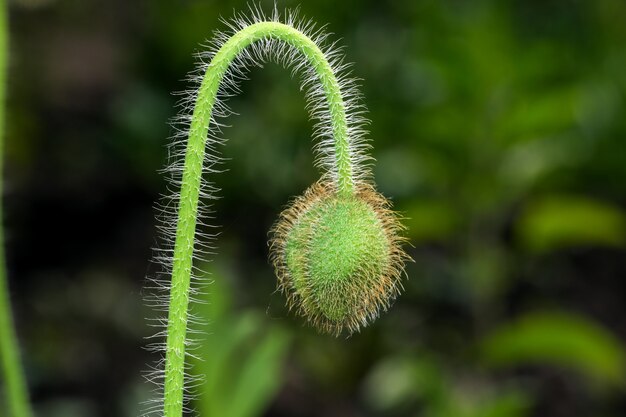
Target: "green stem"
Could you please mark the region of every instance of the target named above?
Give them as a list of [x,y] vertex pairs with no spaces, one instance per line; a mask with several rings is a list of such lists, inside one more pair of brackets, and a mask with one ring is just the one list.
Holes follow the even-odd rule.
[[[2,223],[3,215],[2,204],[0,200],[0,361],[2,366],[3,382],[5,393],[5,398],[8,404],[9,415],[13,417],[29,417],[33,415],[30,409],[26,387],[20,363],[20,356],[13,325],[12,315],[10,305],[4,247],[4,239]],[[3,167],[6,84],[6,80],[8,49],[8,37],[7,6],[5,0],[0,0],[0,179]],[[2,181],[0,181],[0,199],[2,195]]]
[[318,46],[308,37],[293,27],[277,22],[259,22],[246,27],[232,36],[213,57],[199,89],[189,131],[179,203],[175,246],[174,252],[167,332],[164,399],[164,413],[166,417],[178,417],[182,416],[186,333],[187,329],[189,295],[199,194],[208,129],[220,84],[232,61],[247,47],[257,41],[268,38],[280,40],[297,49],[306,59],[316,73],[325,95],[329,110],[334,138],[336,185],[339,193],[350,194],[354,188],[345,106],[339,84],[331,66]]

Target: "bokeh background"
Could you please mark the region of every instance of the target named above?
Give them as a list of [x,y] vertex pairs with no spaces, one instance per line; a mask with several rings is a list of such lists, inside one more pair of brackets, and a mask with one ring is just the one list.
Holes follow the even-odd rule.
[[[311,131],[297,77],[274,63],[253,71],[230,106],[239,115],[229,118],[226,173],[212,178],[224,191],[215,205],[219,253],[206,267],[214,274],[206,309],[213,321],[201,330],[196,371],[207,375],[194,406],[204,416],[237,417],[268,416],[574,417],[626,415],[626,28],[626,2],[619,0],[446,1],[424,0],[319,0],[300,3],[301,14],[322,24],[338,39],[362,84],[368,107],[377,185],[405,215],[414,263],[408,266],[404,295],[375,324],[349,339],[320,336],[286,311],[267,257],[267,231],[291,197],[299,194],[320,175],[312,166]],[[147,277],[159,272],[150,259],[158,238],[154,207],[166,185],[161,174],[177,98],[172,92],[186,90],[185,74],[195,67],[193,56],[214,29],[225,28],[218,19],[247,8],[246,1],[170,0],[13,0],[10,4],[11,44],[6,150],[5,195],[9,283],[30,391],[37,416],[136,417],[152,393],[141,377],[156,357],[144,349],[153,330],[146,319],[155,315],[142,300]],[[297,1],[281,0],[278,8],[298,6]],[[269,12],[273,2],[260,2]]]

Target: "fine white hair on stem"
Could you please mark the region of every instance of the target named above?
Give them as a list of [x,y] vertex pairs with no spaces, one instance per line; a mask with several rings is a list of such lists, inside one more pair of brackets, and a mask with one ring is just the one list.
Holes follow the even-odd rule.
[[[186,149],[193,112],[201,82],[215,55],[232,36],[250,25],[267,21],[280,22],[302,32],[318,46],[329,63],[339,84],[347,125],[347,136],[350,170],[353,183],[369,183],[371,159],[368,155],[369,144],[366,140],[366,113],[356,79],[352,77],[351,65],[344,61],[342,49],[328,39],[330,35],[309,20],[301,19],[297,10],[280,13],[275,5],[271,14],[266,15],[259,6],[250,6],[247,14],[235,13],[231,19],[221,19],[227,30],[215,32],[205,51],[197,55],[199,66],[186,77],[192,88],[179,94],[181,98],[178,104],[179,114],[173,121],[174,134],[168,149],[169,164],[164,170],[169,180],[167,191],[157,208],[158,228],[162,238],[158,248],[154,249],[153,261],[160,265],[159,275],[150,278],[148,304],[158,310],[162,316],[149,322],[158,330],[149,340],[149,349],[159,352],[161,359],[146,373],[145,378],[156,385],[154,399],[145,405],[143,416],[163,415],[164,356],[167,331],[167,317],[177,220]],[[211,233],[212,205],[211,200],[216,199],[219,189],[210,178],[212,174],[220,172],[223,161],[218,147],[226,141],[222,135],[223,119],[232,114],[226,103],[228,98],[240,92],[240,82],[246,79],[246,70],[251,67],[262,67],[265,62],[274,61],[290,69],[293,75],[301,76],[301,88],[305,93],[307,110],[314,123],[313,128],[315,163],[327,180],[337,182],[339,174],[337,166],[333,119],[328,107],[326,93],[315,70],[307,59],[297,48],[270,35],[253,43],[239,52],[230,65],[219,87],[208,130],[202,180],[200,186],[200,201],[196,219],[198,227],[193,243],[195,260],[204,259],[214,254],[216,233]],[[189,333],[193,333],[193,326],[206,318],[196,316],[193,309],[207,282],[207,273],[194,266],[191,273],[190,304],[191,310],[187,324]],[[198,378],[185,372],[185,410],[193,396],[193,388],[201,383]],[[192,356],[196,347],[192,337],[187,339],[185,354]]]

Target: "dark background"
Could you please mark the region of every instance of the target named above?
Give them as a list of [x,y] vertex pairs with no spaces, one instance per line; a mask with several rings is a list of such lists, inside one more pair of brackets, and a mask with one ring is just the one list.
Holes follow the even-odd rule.
[[[297,79],[275,63],[253,71],[230,107],[240,115],[229,118],[226,173],[212,178],[224,190],[215,205],[219,253],[208,267],[216,284],[210,287],[210,325],[202,331],[197,372],[208,374],[193,406],[206,416],[424,416],[428,417],[617,416],[626,415],[626,306],[626,3],[620,0],[446,1],[422,0],[389,1],[321,0],[300,4],[302,15],[324,25],[344,47],[368,103],[376,185],[407,218],[411,248],[404,295],[376,323],[349,339],[319,336],[286,310],[267,259],[267,232],[285,204],[318,178],[311,152],[311,131]],[[6,148],[6,224],[9,277],[17,327],[33,403],[37,416],[136,416],[151,393],[141,377],[156,357],[144,349],[151,331],[146,318],[155,316],[142,300],[147,277],[158,273],[150,248],[158,243],[154,208],[166,186],[162,174],[177,98],[170,93],[188,88],[184,75],[195,67],[193,56],[214,29],[224,29],[218,18],[247,9],[245,1],[13,0],[10,5],[11,47]],[[283,1],[278,8],[298,6],[294,1]],[[260,3],[270,12],[273,3]]]

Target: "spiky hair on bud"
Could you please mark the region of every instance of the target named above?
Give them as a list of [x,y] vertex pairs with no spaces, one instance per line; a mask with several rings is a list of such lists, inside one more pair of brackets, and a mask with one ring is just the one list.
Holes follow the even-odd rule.
[[403,228],[396,213],[392,211],[390,202],[367,183],[358,183],[355,194],[340,195],[332,183],[321,181],[312,186],[283,211],[273,229],[270,243],[271,259],[276,271],[280,290],[286,295],[288,307],[295,311],[322,332],[339,335],[345,332],[351,334],[376,319],[381,311],[385,312],[402,288],[401,281],[405,261],[410,258],[401,247],[405,240],[401,235]]

